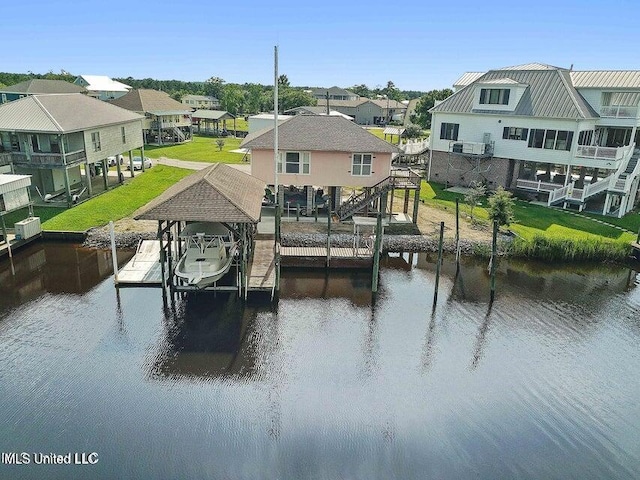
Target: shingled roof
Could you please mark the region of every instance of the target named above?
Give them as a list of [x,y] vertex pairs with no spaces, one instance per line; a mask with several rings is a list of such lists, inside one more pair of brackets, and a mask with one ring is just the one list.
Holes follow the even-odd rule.
[[259,221],[265,184],[258,179],[227,165],[218,163],[197,172],[183,179],[169,188],[134,214],[135,219],[153,220],[218,222],[237,223],[255,223]]
[[[400,153],[399,149],[393,145],[377,137],[351,121],[339,116],[301,115],[297,115],[278,126],[278,145],[280,150],[320,151],[390,153]],[[274,149],[274,140],[273,127],[249,134],[239,147],[253,149]]]
[[539,68],[528,70],[492,70],[481,76],[431,109],[432,112],[456,113],[480,113],[473,109],[475,92],[474,85],[478,83],[487,83],[507,79],[529,86],[513,112],[501,111],[482,111],[482,113],[493,113],[501,115],[514,115],[556,118],[580,119],[585,118],[598,118],[597,114],[572,85],[570,74],[568,70],[545,66],[545,69]]
[[32,94],[47,94],[70,93],[83,93],[87,91],[84,87],[68,82],[61,80],[35,79],[31,79],[16,84],[4,87],[0,89],[1,93]]
[[83,94],[74,93],[66,94],[32,95],[4,104],[0,106],[0,131],[42,132],[55,134],[82,131],[103,126],[142,120],[142,116]]
[[110,101],[111,104],[136,112],[146,112],[160,114],[172,114],[191,113],[191,109],[170,97],[168,93],[150,89],[135,89],[120,97]]

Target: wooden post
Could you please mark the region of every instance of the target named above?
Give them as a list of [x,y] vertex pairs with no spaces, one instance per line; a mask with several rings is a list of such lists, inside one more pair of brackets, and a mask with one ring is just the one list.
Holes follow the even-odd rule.
[[491,304],[494,300],[495,294],[495,280],[496,266],[497,244],[497,239],[498,225],[497,221],[493,221],[492,247],[492,251],[490,265],[490,286],[491,284],[490,300]]
[[135,172],[134,174],[133,156],[133,152],[130,150],[128,153],[129,157],[129,161],[130,177],[133,178],[134,178]]
[[380,256],[382,233],[382,213],[378,212],[376,216],[376,226],[374,248],[372,287],[372,292],[377,294],[378,286],[379,268]]
[[637,238],[636,243],[640,244],[640,229],[639,227],[638,234]]
[[314,212],[315,222],[319,221],[318,220],[318,209],[317,204],[314,208]]
[[91,170],[88,160],[87,160],[84,165],[85,171],[85,175],[87,179],[87,183],[88,197],[92,197],[93,195],[92,187]]
[[140,146],[141,158],[142,162],[141,163],[141,170],[144,174],[145,170],[144,151],[144,146],[142,146],[141,148]]
[[120,161],[123,160],[123,156],[120,154],[116,156],[116,168],[118,179],[118,184],[122,184],[124,178],[121,171],[121,166]]
[[328,223],[327,228],[328,226],[327,233],[327,252],[326,265],[328,268],[329,264],[331,255],[330,254],[331,248],[330,243],[332,212],[332,200],[333,199],[329,198],[328,203]]
[[300,205],[298,204],[296,204],[296,221],[299,222],[300,216]]
[[460,199],[456,198],[456,234],[455,239],[456,259],[456,263],[458,266],[459,262],[460,250],[459,243],[460,239],[459,234],[459,200]]
[[389,212],[389,220],[391,220],[393,216],[393,206],[395,189],[392,186],[391,193]]
[[105,191],[109,190],[108,189],[108,166],[107,161],[108,160],[104,159],[101,161],[103,178],[103,183]]
[[276,190],[275,195],[276,195],[275,216],[275,237],[276,243],[281,243],[281,218],[282,206],[280,200],[280,196],[278,190]]
[[4,215],[0,215],[0,218],[2,222],[2,226],[3,238],[5,242],[7,245],[9,258],[12,259],[12,253],[10,241],[8,237],[8,234],[4,217]]
[[72,199],[70,187],[70,182],[67,168],[65,166],[64,171],[64,177],[65,185],[67,200],[68,207],[72,207]]
[[118,285],[118,272],[117,255],[115,238],[114,223],[115,222],[111,221],[109,223],[110,234],[111,246],[112,256],[114,275],[114,283]]
[[410,191],[407,189],[405,189],[404,198],[403,213],[406,214],[408,213],[409,200],[410,196]]
[[434,295],[433,306],[434,309],[436,307],[438,294],[440,273],[442,261],[443,245],[443,239],[445,223],[441,221],[440,226],[440,231],[438,251],[438,258],[436,268],[436,275]]
[[160,246],[160,254],[161,274],[162,288],[164,289],[166,285],[165,257],[165,254],[163,246],[163,237],[164,235],[162,231],[162,221],[158,221],[158,230],[157,234]]
[[413,214],[413,218],[412,220],[414,224],[418,224],[418,212],[420,200],[420,184],[418,184],[418,188],[415,191],[414,197]]

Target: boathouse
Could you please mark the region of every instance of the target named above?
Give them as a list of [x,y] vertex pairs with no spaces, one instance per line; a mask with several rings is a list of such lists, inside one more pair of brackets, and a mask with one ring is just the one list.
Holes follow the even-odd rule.
[[215,164],[185,178],[133,214],[136,220],[158,220],[158,241],[141,242],[135,258],[117,274],[116,283],[121,286],[167,286],[176,291],[189,291],[197,288],[185,284],[173,275],[173,269],[183,252],[183,242],[177,240],[188,222],[217,222],[228,228],[239,243],[238,254],[229,273],[217,284],[202,290],[237,291],[246,295],[248,291],[273,291],[275,287],[275,257],[273,236],[262,239],[255,237],[256,227],[260,219],[262,200],[265,186],[262,181],[225,164]]

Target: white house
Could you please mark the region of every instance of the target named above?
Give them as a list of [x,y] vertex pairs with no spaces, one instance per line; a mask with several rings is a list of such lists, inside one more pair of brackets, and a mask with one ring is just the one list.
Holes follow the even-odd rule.
[[220,107],[220,101],[215,97],[211,96],[199,95],[195,95],[190,94],[182,96],[181,103],[195,110],[202,109],[216,109]]
[[430,180],[451,184],[469,185],[474,182],[485,182],[490,187],[504,186],[555,205],[595,211],[611,215],[622,216],[631,210],[638,201],[638,186],[640,182],[640,167],[636,145],[640,140],[638,132],[640,93],[640,71],[576,71],[536,63],[488,71],[483,74],[467,73],[455,82],[456,92],[432,109],[431,155],[428,174]]
[[78,85],[85,88],[89,95],[104,101],[118,98],[126,94],[133,87],[114,80],[107,76],[97,75],[80,75],[74,80],[74,84]]

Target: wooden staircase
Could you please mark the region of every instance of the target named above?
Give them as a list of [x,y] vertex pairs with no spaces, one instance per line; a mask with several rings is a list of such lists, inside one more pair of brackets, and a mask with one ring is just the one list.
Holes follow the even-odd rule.
[[350,198],[336,209],[336,214],[340,220],[344,220],[350,217],[386,193],[394,189],[409,189],[414,190],[419,188],[422,177],[417,173],[410,169],[406,170],[394,170],[391,175],[368,189]]

